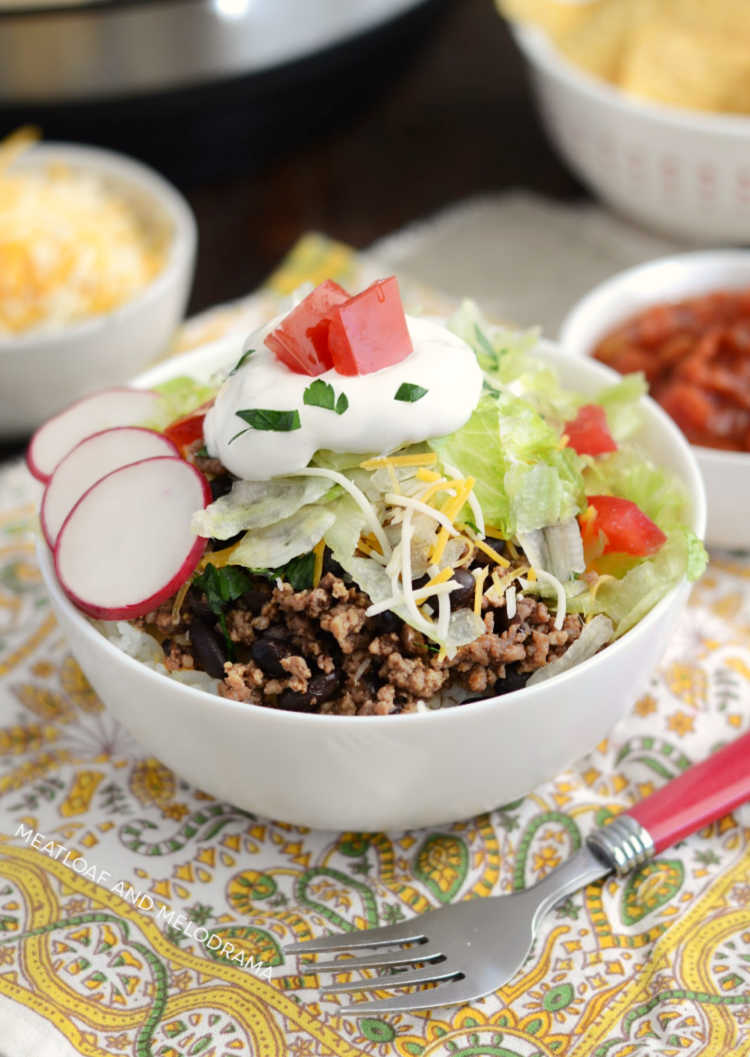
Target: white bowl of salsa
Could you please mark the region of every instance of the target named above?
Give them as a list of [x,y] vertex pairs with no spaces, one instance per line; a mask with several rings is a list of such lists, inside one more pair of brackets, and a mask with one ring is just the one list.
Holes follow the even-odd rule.
[[653,394],[691,440],[706,486],[708,509],[707,541],[716,547],[750,550],[750,251],[738,249],[694,252],[657,259],[617,274],[595,287],[571,309],[562,324],[559,341],[566,352],[579,356],[594,356],[622,371],[645,368]]

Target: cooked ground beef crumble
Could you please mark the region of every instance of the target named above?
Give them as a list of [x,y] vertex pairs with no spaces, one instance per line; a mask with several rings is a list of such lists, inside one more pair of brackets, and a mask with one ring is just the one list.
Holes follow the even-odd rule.
[[[485,633],[459,649],[452,658],[440,657],[436,646],[390,611],[368,618],[369,597],[344,579],[345,573],[326,550],[323,575],[317,587],[296,591],[289,583],[253,576],[250,587],[225,613],[226,630],[233,645],[233,659],[229,660],[224,634],[203,593],[193,584],[185,598],[177,621],[173,619],[174,598],[134,623],[160,640],[168,670],[199,669],[220,680],[219,694],[228,699],[292,711],[360,715],[412,712],[439,693],[460,688],[469,698],[486,697],[522,688],[531,673],[562,654],[581,633],[582,618],[569,614],[558,631],[544,602],[520,596],[514,617],[509,621],[503,596],[497,604],[494,594],[485,592],[481,601]],[[201,442],[195,443],[187,458],[209,476],[213,499],[230,491],[233,480],[219,461],[199,454]],[[473,605],[475,580],[466,569],[456,569],[453,576],[462,586],[451,593],[452,606]],[[490,560],[478,551],[472,566],[485,565]],[[233,541],[210,541],[209,547],[221,549]],[[505,544],[493,539],[488,542],[501,551]]]
[[273,584],[259,576],[226,614],[227,631],[234,646],[235,660],[228,660],[222,634],[202,592],[191,587],[176,623],[172,618],[173,599],[135,623],[160,639],[169,670],[199,668],[220,679],[219,694],[234,700],[294,711],[362,715],[410,712],[439,693],[459,686],[472,697],[488,696],[520,688],[531,673],[559,655],[580,635],[581,618],[568,614],[560,630],[555,630],[552,616],[543,602],[527,597],[519,599],[513,620],[508,620],[504,604],[494,605],[485,593],[482,604],[485,634],[459,649],[453,658],[441,658],[424,636],[389,612],[368,619],[365,614],[370,598],[333,572],[327,572],[314,589],[295,591],[289,583]]

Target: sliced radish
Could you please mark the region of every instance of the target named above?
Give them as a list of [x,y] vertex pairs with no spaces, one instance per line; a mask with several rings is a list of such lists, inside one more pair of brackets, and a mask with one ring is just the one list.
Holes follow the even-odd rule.
[[40,512],[41,525],[48,544],[52,549],[66,517],[78,500],[95,482],[113,471],[131,463],[159,456],[178,457],[179,453],[174,445],[162,434],[140,427],[117,427],[88,436],[68,453],[57,466],[45,489]]
[[26,456],[27,465],[33,476],[46,483],[61,460],[83,439],[102,430],[120,426],[133,426],[156,417],[164,398],[154,391],[121,387],[102,390],[81,399],[42,425],[32,437]]
[[196,468],[179,458],[159,456],[123,466],[97,481],[76,503],[59,532],[54,554],[56,571],[60,583],[73,602],[90,615],[107,620],[128,619],[148,613],[172,595],[192,574],[205,548],[206,540],[190,532],[191,515],[212,501],[208,482]]

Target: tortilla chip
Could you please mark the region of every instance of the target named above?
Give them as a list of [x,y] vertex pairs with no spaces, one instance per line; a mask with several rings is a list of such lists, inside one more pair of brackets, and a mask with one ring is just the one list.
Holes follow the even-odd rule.
[[750,113],[750,35],[731,34],[705,24],[713,20],[706,9],[691,25],[677,19],[662,16],[643,26],[634,37],[623,63],[620,84],[624,91],[651,101],[693,109],[735,113]]
[[750,0],[592,0],[574,3],[569,0],[495,0],[500,11],[510,18],[535,24],[545,31],[565,58],[591,74],[615,84],[632,95],[670,105],[713,111],[750,113]]

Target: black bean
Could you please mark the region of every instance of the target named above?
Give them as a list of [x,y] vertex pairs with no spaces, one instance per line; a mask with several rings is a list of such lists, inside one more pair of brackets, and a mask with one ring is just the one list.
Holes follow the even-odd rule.
[[460,608],[472,605],[474,601],[476,581],[470,572],[466,569],[462,568],[458,568],[453,573],[452,577],[460,586],[452,590],[449,595],[452,608]]
[[224,641],[213,629],[195,618],[189,628],[189,635],[194,657],[199,668],[215,678],[224,678],[224,664],[227,659],[226,647]]
[[234,479],[228,473],[214,477],[209,483],[213,502],[231,491]]
[[245,607],[252,615],[257,616],[270,597],[270,591],[257,587],[251,587],[241,596],[241,600]]
[[527,672],[520,673],[514,666],[507,666],[505,678],[497,681],[494,688],[495,694],[502,694],[517,690],[524,687],[531,673]]
[[264,636],[252,643],[250,650],[251,657],[266,675],[277,677],[283,677],[288,674],[281,664],[281,659],[288,656],[290,652],[289,646],[276,640]]
[[430,578],[429,574],[426,573],[421,576],[417,578],[412,580],[412,589],[416,591],[417,590],[425,586],[429,582]]
[[399,631],[402,623],[401,619],[394,613],[390,610],[387,610],[371,618],[370,626],[375,634],[380,635]]
[[186,606],[190,613],[195,617],[210,625],[215,623],[216,618],[201,592],[197,588],[191,587],[186,596]]
[[313,711],[316,706],[316,699],[309,693],[301,693],[286,689],[279,696],[278,701],[278,705],[281,709],[296,712],[306,712]]
[[330,550],[326,548],[324,553],[323,568],[323,573],[331,573],[335,576],[341,579],[348,578],[346,573],[342,566],[334,559]]
[[210,538],[208,546],[209,550],[221,550],[234,545],[242,539],[245,534],[244,530],[227,539]]
[[288,642],[289,637],[289,633],[288,629],[280,625],[274,625],[267,628],[263,633],[263,638],[270,639],[280,642]]
[[493,629],[495,634],[501,635],[507,630],[510,625],[510,620],[505,606],[501,606],[493,610]]
[[329,673],[322,673],[312,678],[308,685],[308,694],[312,696],[318,704],[329,700],[336,694],[341,682],[341,673],[336,670]]
[[[506,541],[490,536],[486,536],[483,541],[502,556],[506,549]],[[493,560],[481,550],[477,549],[474,561],[476,565],[482,566],[494,564]]]

